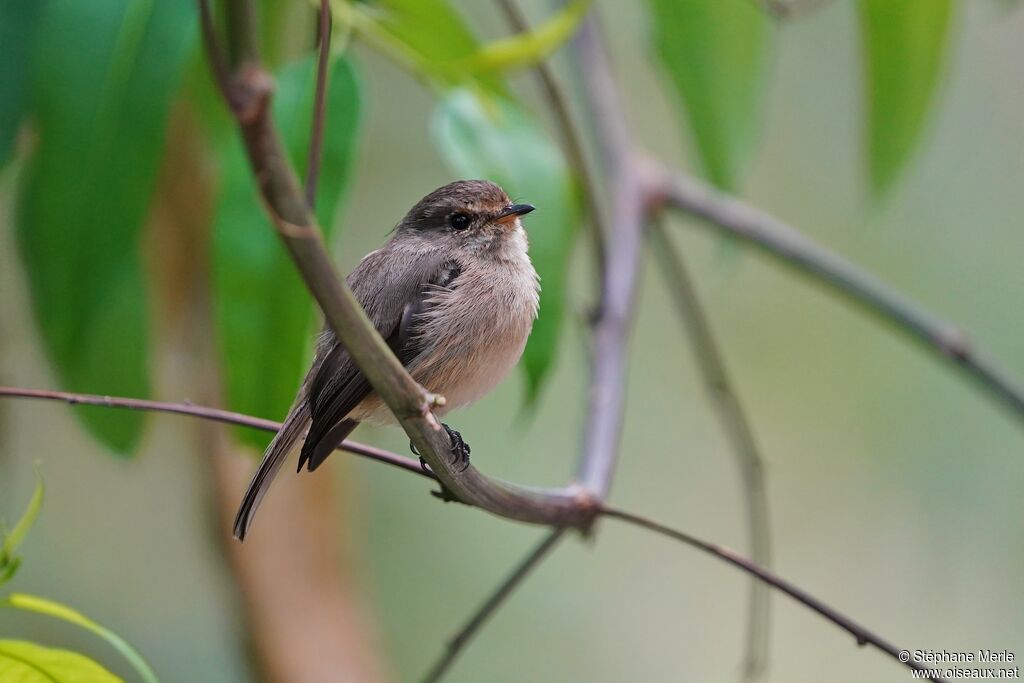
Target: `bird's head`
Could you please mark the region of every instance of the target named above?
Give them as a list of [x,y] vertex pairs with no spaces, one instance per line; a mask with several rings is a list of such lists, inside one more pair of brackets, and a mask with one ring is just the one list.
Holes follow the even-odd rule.
[[496,184],[485,180],[464,180],[448,184],[428,194],[410,210],[398,227],[399,232],[411,232],[431,241],[440,240],[459,245],[482,249],[498,247],[513,239],[520,240],[524,235],[519,218],[535,209],[531,204],[514,204],[503,189]]

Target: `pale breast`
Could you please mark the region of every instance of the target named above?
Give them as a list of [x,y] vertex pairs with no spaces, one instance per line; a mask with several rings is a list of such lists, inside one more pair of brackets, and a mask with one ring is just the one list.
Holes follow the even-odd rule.
[[[408,366],[413,378],[428,390],[445,396],[446,405],[434,411],[439,415],[474,402],[490,391],[504,378],[520,359],[537,313],[539,286],[536,274],[524,250],[521,257],[491,261],[472,260],[462,265],[462,271],[450,289],[439,289],[428,301],[428,309],[419,320],[424,325],[420,334],[427,345],[422,355]],[[374,395],[353,411],[353,417],[360,420],[389,421],[389,413]]]
[[474,402],[494,388],[516,364],[521,356],[537,313],[538,287],[535,271],[524,253],[523,259],[487,263],[484,267],[464,269],[453,289],[438,293],[424,319],[424,338],[439,340],[421,361],[410,368],[415,379],[431,391],[444,395],[447,402],[442,413]]

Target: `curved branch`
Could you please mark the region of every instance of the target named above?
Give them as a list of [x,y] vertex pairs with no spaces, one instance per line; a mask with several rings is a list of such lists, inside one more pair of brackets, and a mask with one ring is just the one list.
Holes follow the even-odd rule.
[[710,226],[724,231],[761,249],[797,271],[822,283],[934,352],[941,358],[959,367],[982,388],[1024,423],[1024,389],[1005,372],[973,347],[964,331],[933,314],[866,271],[816,243],[789,225],[769,214],[694,179],[662,168],[659,174],[658,201],[704,220]]
[[589,108],[595,121],[611,194],[609,224],[615,228],[607,237],[599,311],[593,329],[591,376],[583,449],[578,469],[578,479],[591,495],[602,501],[608,495],[618,458],[624,411],[624,392],[627,361],[626,349],[642,253],[644,222],[647,216],[650,184],[646,165],[634,152],[609,65],[598,35],[600,29],[594,16],[589,16],[582,24],[576,40]]
[[[601,512],[602,516],[617,519],[674,539],[731,564],[768,585],[782,592],[852,635],[859,646],[870,645],[883,652],[907,667],[922,672],[930,671],[923,665],[909,660],[905,662],[900,658],[901,649],[785,579],[724,547],[707,542],[681,531],[676,530],[638,515],[614,508],[605,506]],[[944,683],[945,679],[934,677],[923,678],[937,683]]]
[[[798,587],[757,564],[723,547],[707,542],[638,515],[609,506],[594,504],[595,515],[617,519],[678,540],[729,563],[790,596],[799,603],[823,616],[855,637],[859,645],[871,645],[898,659],[899,650],[889,642]],[[10,387],[0,387],[0,396],[63,401],[73,405],[78,403],[108,407],[168,412],[256,428],[276,430],[279,425],[271,421],[216,409],[180,404]],[[456,637],[459,643],[456,649],[482,626],[484,622],[564,533],[565,528],[556,528],[520,565],[485,603]],[[346,450],[394,465],[391,460],[371,454],[372,447],[346,442]],[[414,466],[401,468],[427,477],[431,476]],[[378,450],[398,461],[411,459]],[[924,670],[918,663],[905,662],[909,668]],[[938,683],[942,683],[942,679],[932,678]],[[362,450],[355,450],[351,446],[357,446]]]

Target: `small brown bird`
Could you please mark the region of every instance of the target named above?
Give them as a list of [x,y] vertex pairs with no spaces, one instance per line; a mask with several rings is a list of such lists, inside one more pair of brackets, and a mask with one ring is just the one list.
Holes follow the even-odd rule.
[[[474,402],[495,387],[520,358],[538,311],[539,279],[527,254],[528,240],[519,218],[535,209],[530,204],[513,204],[500,186],[480,179],[447,184],[424,197],[409,211],[385,246],[367,255],[346,280],[380,334],[417,382],[447,400],[435,413],[439,415]],[[245,494],[234,523],[234,537],[244,539],[256,510],[271,482],[299,438],[306,432],[297,467],[314,471],[360,421],[392,421],[390,413],[329,329],[320,336],[312,365],[277,436],[272,440]],[[458,456],[468,462],[469,448],[459,434],[446,425]]]

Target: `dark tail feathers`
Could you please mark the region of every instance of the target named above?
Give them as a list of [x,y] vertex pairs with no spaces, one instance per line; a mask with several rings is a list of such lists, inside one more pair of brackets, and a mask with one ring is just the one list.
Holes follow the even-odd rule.
[[309,403],[301,396],[265,452],[264,456],[246,491],[234,521],[233,536],[240,541],[244,540],[256,511],[274,478],[295,444],[307,429],[310,419]]

